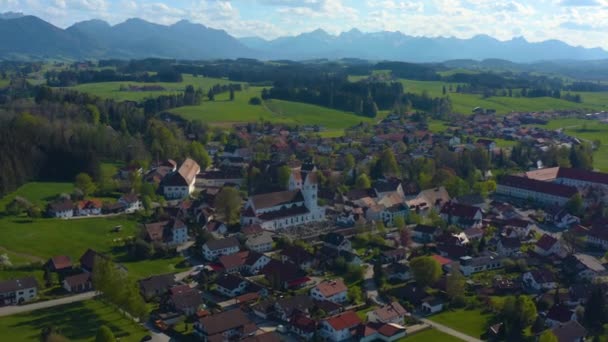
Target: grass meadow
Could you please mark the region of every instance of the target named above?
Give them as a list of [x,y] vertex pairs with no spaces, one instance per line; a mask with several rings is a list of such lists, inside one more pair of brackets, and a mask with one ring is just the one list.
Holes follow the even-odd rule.
[[462,342],[462,340],[434,329],[428,329],[423,331],[410,335],[398,340],[398,342]]
[[447,326],[453,329],[473,337],[478,338],[486,332],[487,324],[490,314],[485,314],[478,310],[461,310],[446,311],[429,317],[430,320]]

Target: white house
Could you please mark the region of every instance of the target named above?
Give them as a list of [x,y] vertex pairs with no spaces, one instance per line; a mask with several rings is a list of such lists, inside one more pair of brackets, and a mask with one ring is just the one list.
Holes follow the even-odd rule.
[[217,240],[210,240],[205,243],[202,247],[202,253],[206,260],[211,261],[217,260],[218,256],[235,254],[239,252],[240,246],[238,241],[235,237],[226,238]]
[[463,275],[469,276],[475,273],[491,270],[498,269],[503,267],[502,260],[496,258],[491,256],[483,256],[474,258],[469,256],[465,256],[460,258],[460,269]]
[[441,299],[437,298],[431,298],[423,302],[421,307],[422,311],[426,313],[427,314],[434,314],[443,311],[444,303]]
[[141,201],[136,194],[124,194],[118,201],[118,203],[124,206],[124,211],[127,213],[133,213],[142,209],[143,209],[143,206]]
[[273,244],[272,233],[266,231],[256,234],[249,235],[246,240],[245,245],[248,249],[261,253],[264,253],[272,250]]
[[200,171],[200,167],[193,159],[187,158],[182,164],[177,171],[171,173],[166,176],[161,183],[162,190],[164,195],[167,199],[181,199],[187,197],[195,190],[196,176]]
[[64,199],[50,204],[48,208],[48,212],[49,216],[57,218],[70,218],[74,216],[74,203],[68,199]]
[[325,220],[325,208],[318,205],[318,182],[316,172],[316,168],[313,167],[310,171],[303,171],[299,169],[292,170],[288,184],[288,190],[251,196],[245,205],[245,209],[241,217],[241,223],[243,226],[248,225],[258,224],[263,228],[267,230],[279,230],[284,228],[317,222],[321,222]]
[[34,277],[27,277],[25,278],[13,279],[0,282],[0,306],[20,304],[31,301],[37,298],[38,284]]
[[76,206],[75,215],[78,216],[84,216],[101,215],[102,205],[101,201],[97,200],[84,200],[77,202]]
[[341,279],[337,279],[333,280],[325,280],[320,283],[316,286],[312,288],[310,294],[312,298],[321,301],[330,301],[336,303],[343,303],[347,301],[347,293],[348,289],[344,283]]
[[553,273],[545,269],[539,269],[524,273],[522,277],[522,281],[525,286],[536,291],[555,289],[557,286],[557,281]]
[[230,274],[222,274],[215,282],[216,290],[225,296],[231,298],[244,294],[246,289],[249,285],[249,281],[236,275]]
[[397,324],[402,325],[406,316],[408,316],[408,312],[396,301],[388,304],[380,308],[374,310],[367,313],[368,322],[385,323],[393,323]]
[[517,238],[508,238],[502,237],[497,244],[497,252],[500,256],[505,257],[510,257],[515,255],[520,252],[521,245],[521,241]]
[[320,335],[330,341],[338,342],[348,340],[352,338],[352,334],[351,331],[362,323],[362,322],[354,311],[347,311],[337,315],[323,319],[320,323],[320,327],[319,331]]
[[187,226],[179,219],[171,219],[173,220],[144,224],[144,228],[147,234],[147,240],[151,242],[165,244],[169,246],[175,246],[183,244],[189,239]]

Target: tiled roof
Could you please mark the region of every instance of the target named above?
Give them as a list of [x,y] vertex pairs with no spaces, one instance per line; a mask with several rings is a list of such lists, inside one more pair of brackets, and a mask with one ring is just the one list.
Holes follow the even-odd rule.
[[537,241],[536,246],[546,251],[550,250],[550,249],[559,241],[550,235],[546,234],[545,234]]
[[569,198],[576,194],[578,192],[576,188],[570,186],[534,180],[522,177],[512,176],[509,175],[504,177],[499,181],[499,185],[523,189],[530,191],[548,194],[560,197]]
[[300,190],[296,190],[294,191],[285,191],[256,195],[252,196],[251,200],[256,210],[268,208],[285,205],[290,205],[295,203],[304,202],[304,199]]
[[583,169],[569,168],[560,168],[556,178],[564,178],[578,180],[593,183],[608,185],[608,174],[604,173],[589,171]]
[[325,280],[318,284],[316,287],[319,291],[324,297],[331,297],[340,293],[347,292],[347,287],[341,279],[337,279],[335,280]]
[[338,331],[346,329],[351,329],[362,323],[360,319],[354,311],[347,311],[342,313],[325,319],[325,320],[334,330]]

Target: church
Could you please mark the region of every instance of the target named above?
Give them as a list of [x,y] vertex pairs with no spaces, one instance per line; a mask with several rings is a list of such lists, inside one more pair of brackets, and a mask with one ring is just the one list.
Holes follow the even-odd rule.
[[288,190],[251,196],[247,202],[241,218],[241,223],[244,227],[246,225],[259,224],[263,229],[270,230],[280,230],[289,227],[316,222],[320,222],[325,220],[325,208],[318,206],[318,201],[317,197],[318,189],[318,182],[316,172],[316,167],[312,165],[306,165],[300,168],[293,169],[288,184]]

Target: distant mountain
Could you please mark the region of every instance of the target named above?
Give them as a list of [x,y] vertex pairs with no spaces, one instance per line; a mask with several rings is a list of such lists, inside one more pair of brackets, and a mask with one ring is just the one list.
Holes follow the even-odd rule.
[[398,60],[416,62],[439,62],[448,60],[467,59],[477,60],[490,59],[501,59],[516,62],[531,62],[545,60],[560,60],[564,59],[585,60],[608,58],[608,52],[599,48],[591,49],[570,46],[561,41],[553,40],[536,43],[529,42],[520,37],[507,41],[500,41],[486,35],[479,35],[469,39],[416,37],[405,35],[399,32],[383,32],[365,33],[355,29],[336,36],[319,30],[290,37],[283,37],[270,41],[266,41],[249,37],[241,40],[243,44],[260,51],[265,55],[277,58],[303,59],[320,58],[328,58],[333,59],[351,57],[379,60]]
[[[399,32],[381,32],[365,33],[355,29],[334,36],[320,29],[298,35],[270,40],[254,37],[237,39],[222,30],[218,30],[184,20],[168,26],[157,24],[134,18],[113,26],[101,20],[91,20],[77,23],[66,29],[61,29],[34,16],[24,16],[19,13],[5,13],[0,15],[0,59],[24,59],[57,58],[80,59],[105,58],[141,58],[150,57],[184,59],[254,58],[273,60],[306,60],[351,58],[373,60],[390,60],[416,62],[430,62],[478,60],[486,59],[528,63],[551,60],[591,60],[608,59],[608,52],[600,48],[590,49],[571,46],[556,40],[534,43],[518,37],[508,41],[499,41],[484,34],[469,39],[416,37],[406,35]],[[501,62],[504,68],[510,68],[506,63]]]
[[185,21],[181,21],[169,26],[155,24],[139,19],[131,19],[114,26],[100,20],[91,20],[77,23],[64,30],[56,27],[38,18],[31,16],[0,20],[0,58],[69,58],[73,59],[94,58],[140,58],[151,57],[185,59],[212,59],[223,58],[256,57],[256,53],[222,30],[218,30]]

